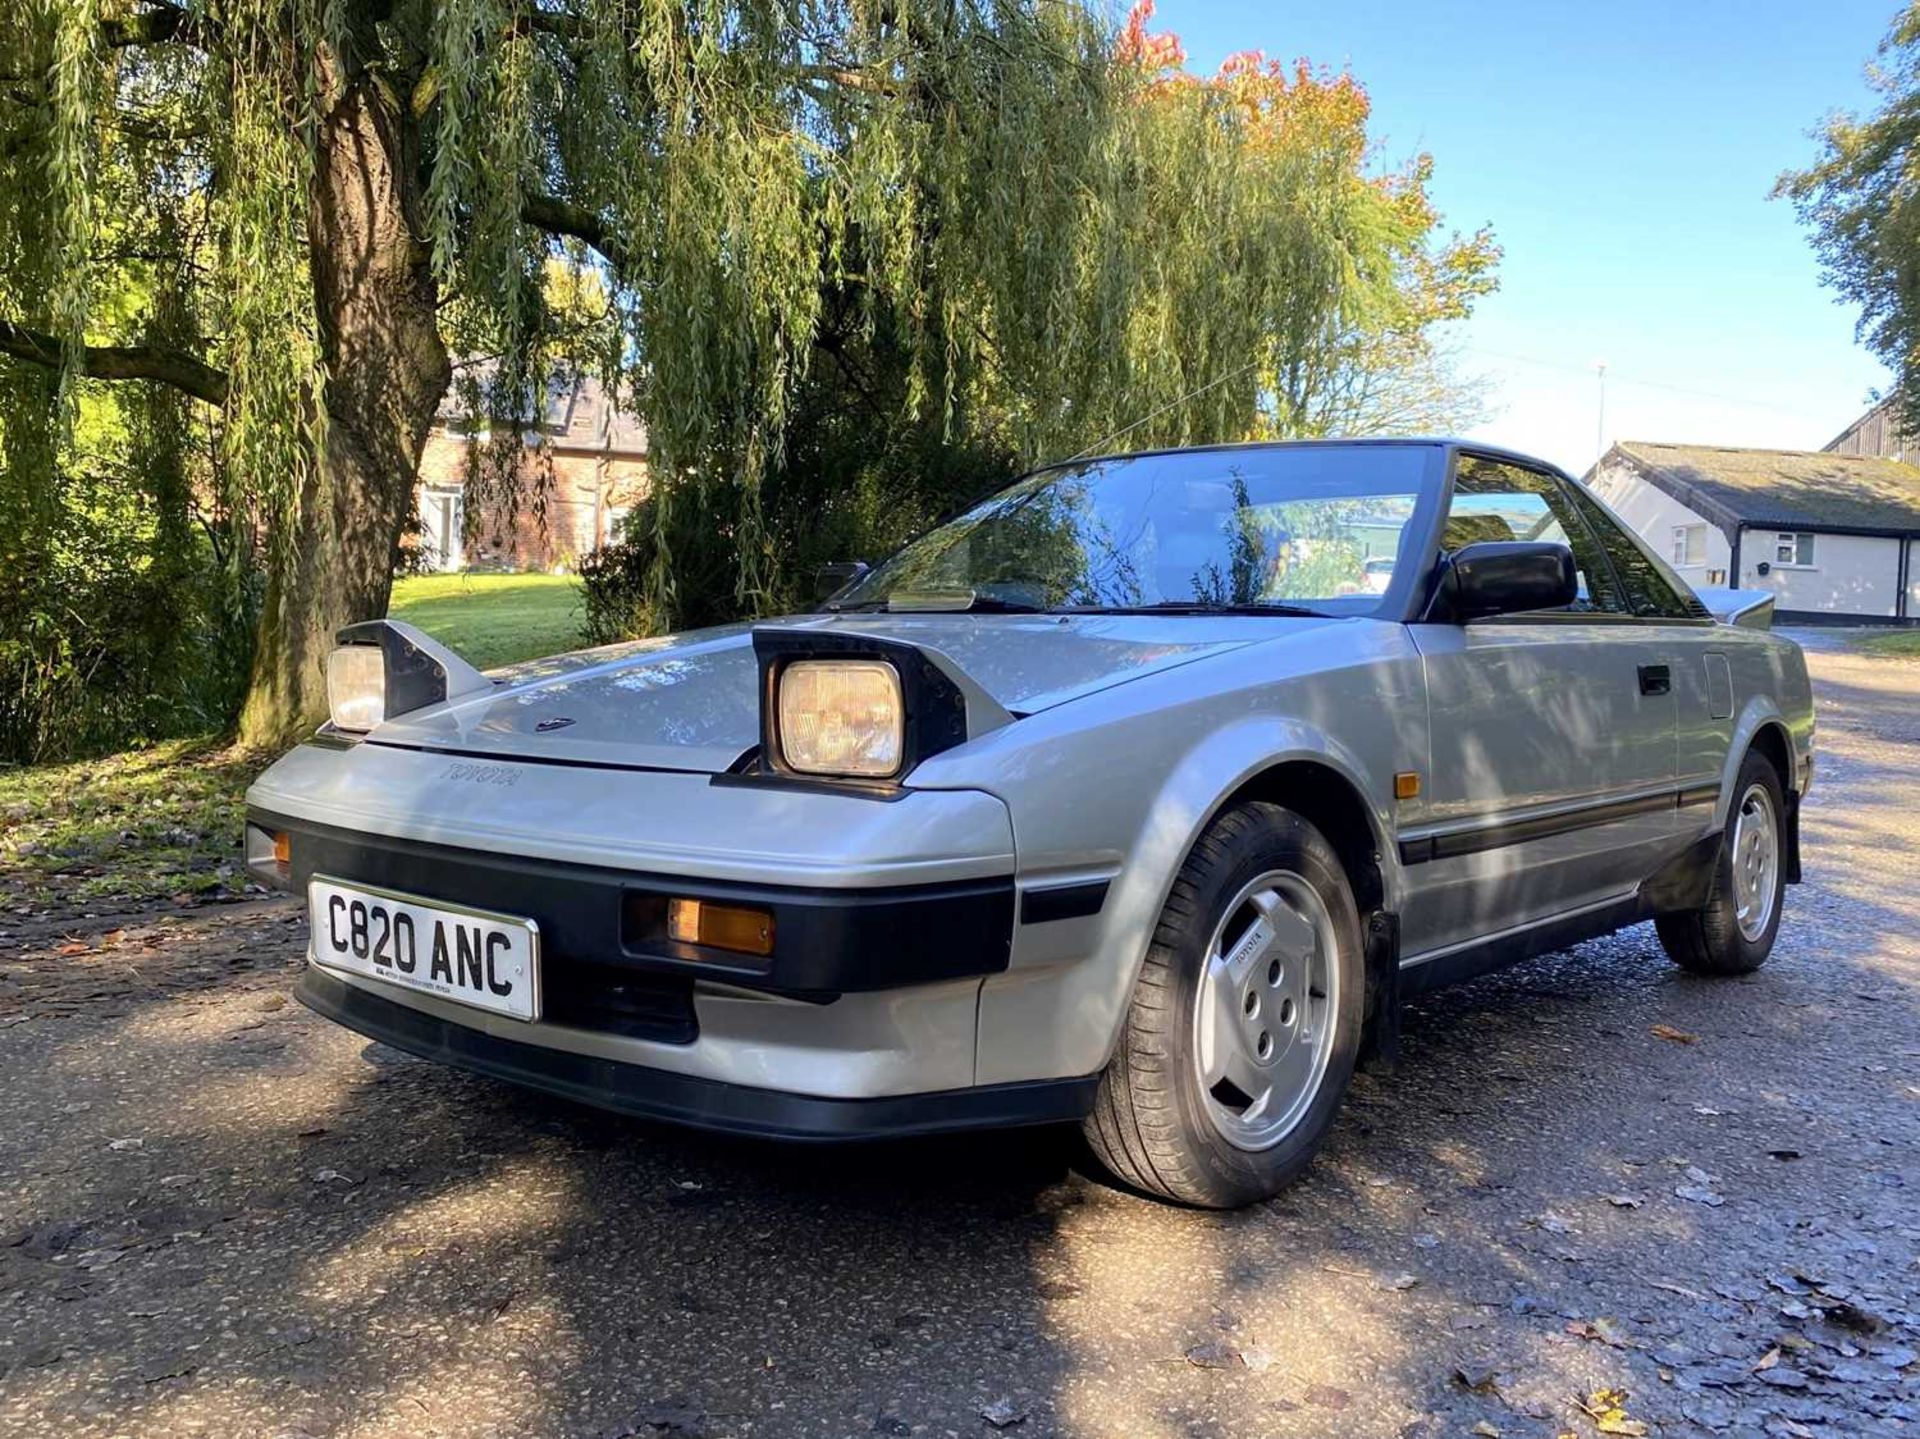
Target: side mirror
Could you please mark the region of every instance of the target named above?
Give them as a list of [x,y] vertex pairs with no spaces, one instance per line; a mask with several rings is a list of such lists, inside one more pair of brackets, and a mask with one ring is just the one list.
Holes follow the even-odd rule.
[[824,603],[863,578],[871,568],[865,561],[856,561],[830,562],[819,567],[815,574],[815,599],[817,603]]
[[1429,617],[1459,623],[1495,615],[1564,608],[1575,602],[1578,593],[1575,561],[1570,547],[1560,543],[1525,541],[1487,541],[1465,545],[1447,557]]

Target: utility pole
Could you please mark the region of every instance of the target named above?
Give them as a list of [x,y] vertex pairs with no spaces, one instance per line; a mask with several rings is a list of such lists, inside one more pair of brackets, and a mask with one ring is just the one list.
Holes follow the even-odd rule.
[[1598,408],[1596,428],[1596,462],[1605,452],[1605,376],[1608,365],[1607,360],[1602,359],[1594,361],[1594,366],[1598,380]]

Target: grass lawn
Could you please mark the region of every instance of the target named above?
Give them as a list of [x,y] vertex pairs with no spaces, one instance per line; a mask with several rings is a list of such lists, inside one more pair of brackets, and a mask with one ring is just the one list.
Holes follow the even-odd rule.
[[[165,743],[100,759],[0,770],[0,910],[28,909],[61,914],[116,911],[172,901],[181,904],[240,895],[250,884],[239,854],[244,788],[273,756],[239,750],[210,738]],[[428,575],[397,581],[389,613],[420,627],[483,669],[580,647],[579,584],[564,575]]]
[[1891,657],[1920,658],[1920,629],[1902,629],[1878,633],[1855,640],[1855,647],[1865,653]]
[[539,574],[435,574],[400,579],[395,583],[389,616],[416,625],[479,668],[488,669],[582,647],[583,612],[578,581],[574,577]]

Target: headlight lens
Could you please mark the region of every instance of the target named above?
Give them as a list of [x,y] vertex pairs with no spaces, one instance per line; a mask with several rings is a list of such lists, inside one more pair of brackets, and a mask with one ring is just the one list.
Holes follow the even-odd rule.
[[339,729],[356,732],[368,731],[385,719],[386,703],[385,661],[382,649],[373,645],[347,645],[335,649],[329,654],[327,676],[332,723]]
[[900,769],[904,746],[904,711],[899,674],[891,664],[877,660],[808,660],[791,662],[781,671],[778,688],[778,744],[787,767],[800,772],[851,777],[889,777]]

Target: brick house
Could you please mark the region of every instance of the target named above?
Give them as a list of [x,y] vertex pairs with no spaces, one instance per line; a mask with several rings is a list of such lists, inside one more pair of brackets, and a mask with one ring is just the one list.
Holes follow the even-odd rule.
[[[613,538],[631,506],[645,494],[648,476],[646,434],[639,422],[613,405],[598,380],[584,376],[555,378],[539,430],[527,432],[514,456],[517,472],[513,486],[480,480],[477,514],[470,502],[476,443],[481,464],[497,463],[495,447],[486,444],[484,431],[469,428],[452,395],[444,403],[424,447],[416,490],[419,524],[417,539],[422,568],[445,571],[472,569],[552,571],[573,568],[579,558]],[[513,499],[510,505],[501,498],[510,487]]]

